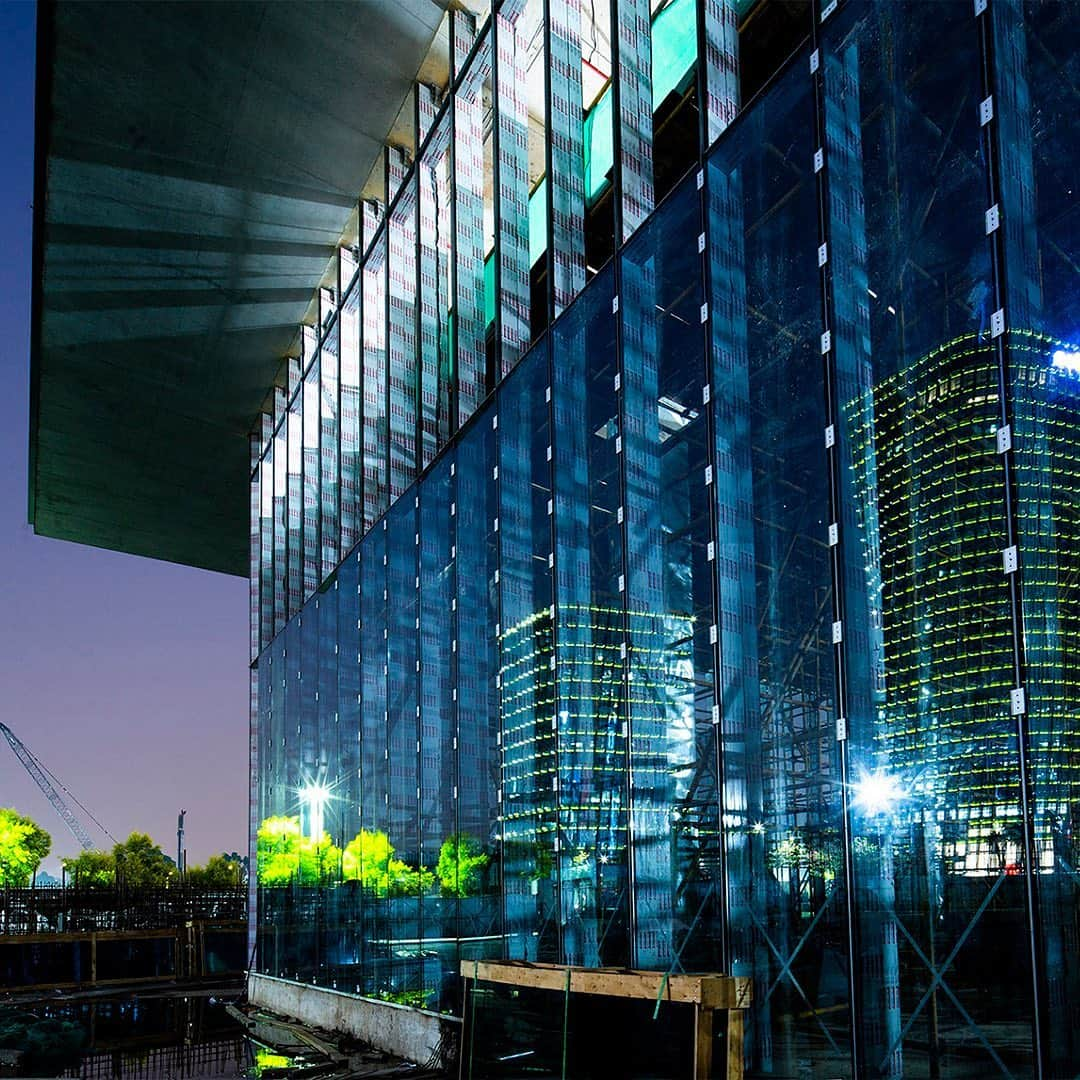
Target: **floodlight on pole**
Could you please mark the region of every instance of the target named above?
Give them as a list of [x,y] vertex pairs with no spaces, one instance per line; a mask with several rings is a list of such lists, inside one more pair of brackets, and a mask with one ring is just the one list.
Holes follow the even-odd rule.
[[317,843],[321,840],[324,829],[324,808],[330,797],[330,791],[322,784],[312,783],[299,789],[300,802],[308,807],[308,814],[309,837]]
[[851,786],[854,796],[851,803],[869,816],[890,815],[905,796],[905,791],[896,777],[883,770],[877,770],[871,773],[864,772]]

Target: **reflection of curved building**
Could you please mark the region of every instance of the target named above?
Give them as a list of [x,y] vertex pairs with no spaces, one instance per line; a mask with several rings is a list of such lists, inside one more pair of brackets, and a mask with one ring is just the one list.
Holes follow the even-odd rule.
[[[989,343],[971,334],[954,339],[873,386],[873,402],[849,402],[846,410],[853,437],[853,462],[869,576],[881,580],[879,668],[885,668],[874,751],[905,791],[900,817],[915,807],[940,830],[946,871],[957,873],[994,873],[1019,866],[1019,820],[1015,720],[1009,715],[1012,639],[1004,546],[1003,472],[996,445],[999,402],[996,356]],[[1080,705],[1080,678],[1071,665],[1065,667],[1061,638],[1080,616],[1080,553],[1075,544],[1080,496],[1080,376],[1068,361],[1080,353],[1043,335],[1021,331],[1010,333],[1014,410],[1013,427],[1026,609],[1026,639],[1030,694],[1032,746],[1045,776],[1060,780],[1060,810],[1053,782],[1036,791],[1040,835],[1047,846],[1054,813],[1063,812],[1078,753],[1069,747]]]
[[[502,632],[503,664],[500,675],[503,726],[502,753],[507,804],[503,808],[506,841],[554,831],[557,810],[570,815],[560,820],[562,829],[571,828],[574,812],[594,815],[603,808],[614,817],[620,814],[626,775],[622,643],[627,637],[622,610],[564,603],[558,611],[558,659],[563,695],[556,704],[553,659],[556,647],[550,613],[543,611]],[[690,616],[629,612],[635,652],[631,659],[629,691],[632,715],[635,695],[650,695],[651,712],[659,718],[655,766],[667,781],[692,754],[694,733]]]

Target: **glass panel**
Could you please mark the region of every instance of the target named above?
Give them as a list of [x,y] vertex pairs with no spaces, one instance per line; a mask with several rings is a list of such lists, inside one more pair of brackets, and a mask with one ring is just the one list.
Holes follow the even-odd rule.
[[520,358],[530,336],[528,199],[529,193],[529,137],[528,42],[523,0],[503,5],[493,19],[496,60],[494,72],[496,77],[495,212],[497,274],[495,280],[499,316],[497,323],[502,375],[506,374]]
[[557,693],[559,806],[559,871],[564,962],[589,966],[629,965],[629,946],[624,666],[620,651],[625,635],[621,477],[615,439],[620,435],[616,381],[618,367],[613,266],[609,266],[554,328],[552,343],[554,445]]
[[547,0],[551,52],[548,76],[552,253],[550,262],[553,290],[554,315],[559,315],[584,285],[584,171],[582,93],[581,0]]
[[262,562],[261,543],[262,539],[261,516],[262,503],[261,490],[262,470],[259,455],[260,447],[257,435],[249,435],[252,458],[252,466],[249,484],[249,658],[254,662],[260,650],[260,603],[262,591]]
[[365,963],[361,984],[365,993],[375,995],[392,989],[393,979],[391,960],[393,955],[388,922],[388,859],[382,857],[387,848],[389,821],[389,777],[387,727],[387,533],[381,525],[367,534],[361,546],[360,562],[361,670],[361,716],[360,747],[364,797],[361,806],[361,831],[352,850],[344,849],[344,877],[357,881],[363,894],[362,935]]
[[320,358],[317,354],[304,378],[299,406],[302,418],[303,444],[302,458],[303,480],[303,599],[307,598],[318,586],[320,579],[320,443]]
[[705,69],[704,78],[706,109],[706,143],[710,146],[734,118],[739,106],[738,53],[738,0],[716,0],[704,4]]
[[497,685],[499,658],[498,534],[495,527],[499,512],[495,430],[490,420],[495,410],[488,408],[462,436],[456,452],[456,491],[452,518],[456,525],[457,645],[455,649],[458,739],[458,833],[460,845],[448,879],[458,896],[458,921],[462,959],[501,957],[501,828],[499,818],[500,765],[499,692]]
[[419,862],[423,897],[422,922],[425,973],[423,990],[427,1007],[441,1010],[458,996],[459,973],[456,943],[456,891],[446,872],[457,849],[455,841],[457,791],[454,704],[451,691],[453,650],[448,645],[453,640],[454,574],[451,527],[452,475],[453,454],[443,454],[422,483],[419,517],[420,543],[420,820],[421,824]]
[[555,961],[559,957],[557,896],[553,852],[555,836],[555,754],[553,682],[552,593],[549,560],[552,553],[550,465],[547,454],[551,440],[548,402],[549,371],[547,349],[539,345],[504,383],[498,397],[498,417],[500,506],[497,529],[500,538],[501,642],[500,688],[503,753],[503,831],[505,906],[508,953],[513,958]]
[[616,6],[615,78],[619,81],[616,141],[619,149],[617,197],[619,201],[617,220],[621,220],[621,237],[624,242],[642,223],[654,206],[652,149],[653,137],[651,22],[650,0],[621,0]]
[[363,932],[365,913],[363,908],[365,897],[362,884],[351,875],[352,867],[344,853],[355,854],[363,818],[363,803],[373,795],[367,788],[368,777],[364,769],[362,714],[361,617],[359,552],[347,557],[338,570],[335,586],[337,590],[336,685],[333,698],[338,734],[338,754],[329,764],[327,785],[339,824],[333,840],[341,847],[341,884],[336,895],[336,921],[339,931],[337,958],[337,977],[341,989],[358,993],[362,992],[367,961],[367,950]]
[[301,800],[305,803],[313,820],[310,835],[318,840],[315,852],[317,882],[321,895],[314,897],[314,911],[319,947],[318,978],[322,984],[337,989],[343,960],[349,947],[350,927],[340,922],[342,892],[338,886],[341,879],[343,834],[348,822],[339,771],[348,761],[343,758],[339,737],[340,726],[337,707],[337,590],[332,586],[314,597],[314,612],[308,607],[308,617],[314,616],[317,645],[316,658],[308,668],[315,699],[315,720],[313,761],[308,778],[303,776]]
[[274,509],[274,461],[276,438],[271,438],[266,452],[259,466],[260,474],[261,582],[260,613],[260,645],[264,646],[269,643],[274,631],[275,590],[274,585]]
[[453,327],[456,343],[458,424],[463,424],[474,412],[485,394],[486,350],[486,317],[484,291],[485,221],[484,117],[491,104],[491,76],[490,33],[487,33],[457,94],[454,105],[455,235],[455,255],[454,270],[456,291]]
[[289,575],[287,557],[288,453],[288,437],[287,414],[284,402],[284,393],[280,388],[275,391],[275,414],[280,421],[273,437],[273,491],[274,497],[273,520],[274,580],[274,633],[279,632],[285,624],[287,605],[287,586]]
[[1019,795],[1016,727],[1010,716],[1012,638],[1007,577],[1002,572],[1003,484],[995,443],[999,383],[989,337],[993,296],[984,220],[986,182],[980,142],[978,29],[968,4],[916,2],[850,6],[828,28],[823,57],[837,400],[842,500],[843,608],[857,907],[859,914],[862,1037],[866,1068],[891,1076],[925,1071],[944,1077],[970,1076],[976,1070],[1030,1075],[1030,979],[1024,887],[1018,853]]
[[415,478],[417,461],[416,446],[418,415],[417,410],[416,289],[416,176],[402,187],[400,199],[391,212],[389,223],[388,298],[389,424],[390,500],[398,498]]
[[755,980],[746,1047],[752,1067],[771,1075],[841,1076],[850,1071],[845,905],[843,896],[842,795],[836,739],[831,631],[832,588],[826,539],[830,505],[824,441],[826,416],[819,343],[820,325],[815,184],[807,163],[813,157],[813,86],[799,66],[742,116],[710,157],[707,172],[717,526],[717,551],[728,901],[732,972]]
[[320,449],[321,471],[320,498],[321,509],[320,524],[321,563],[320,580],[325,580],[336,567],[341,555],[340,514],[341,487],[339,433],[339,360],[338,356],[340,325],[339,321],[328,332],[320,353]]
[[[386,330],[386,227],[379,230],[362,270],[363,366],[363,431],[362,435],[364,525],[367,529],[384,513],[389,504],[389,447]],[[376,217],[375,208],[369,204],[364,204],[365,224],[373,224]]]
[[713,590],[710,493],[705,470],[711,459],[703,390],[706,368],[701,255],[692,239],[702,231],[700,197],[691,176],[647,223],[622,255],[623,430],[629,643],[630,772],[633,778],[630,813],[631,863],[635,910],[634,965],[651,969],[681,964],[687,970],[719,970],[722,904],[716,735],[712,721],[714,701]]
[[341,350],[340,365],[340,425],[341,482],[340,493],[341,535],[341,551],[344,555],[351,551],[362,535],[363,525],[362,401],[361,396],[360,309],[361,281],[357,281],[341,309],[340,316]]
[[288,449],[287,508],[287,573],[285,582],[287,602],[286,616],[294,614],[300,609],[303,596],[303,569],[304,565],[303,532],[304,513],[302,476],[303,468],[302,407],[304,394],[302,388],[290,403],[286,419]]
[[422,882],[418,809],[419,793],[419,635],[417,515],[412,493],[393,505],[387,517],[388,591],[393,599],[387,610],[387,699],[388,719],[387,738],[389,781],[389,829],[390,860],[388,864],[388,945],[392,952],[393,989],[395,993],[421,992],[425,1000],[433,989],[421,944],[420,909]]
[[1002,227],[1004,231],[1009,403],[1008,418],[1012,427],[1026,673],[1028,744],[1034,807],[1034,836],[1041,959],[1044,969],[1047,1076],[1071,1075],[1080,1056],[1080,951],[1077,940],[1080,880],[1077,872],[1080,823],[1080,745],[1077,735],[1077,702],[1080,698],[1080,551],[1073,540],[1080,532],[1080,322],[1076,302],[1080,280],[1080,206],[1075,189],[1080,153],[1074,133],[1080,99],[1080,25],[1075,4],[1043,1],[994,5],[996,76]]
[[421,364],[421,469],[430,464],[438,448],[446,444],[451,428],[452,339],[450,320],[452,301],[450,273],[451,221],[451,196],[450,117],[447,113],[438,125],[418,167],[419,203],[419,271],[420,294],[419,307]]

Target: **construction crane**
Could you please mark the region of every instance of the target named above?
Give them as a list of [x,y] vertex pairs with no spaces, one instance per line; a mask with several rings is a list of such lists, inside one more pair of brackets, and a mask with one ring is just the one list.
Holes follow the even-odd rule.
[[89,850],[96,847],[79,819],[56,790],[57,786],[116,844],[115,838],[105,827],[73,794],[22,742],[6,724],[0,722],[0,731],[21,763],[84,849]]

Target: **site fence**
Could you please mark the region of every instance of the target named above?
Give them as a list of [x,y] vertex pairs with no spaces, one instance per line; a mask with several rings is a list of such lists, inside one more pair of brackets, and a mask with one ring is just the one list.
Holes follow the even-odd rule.
[[246,919],[246,886],[220,887],[195,887],[184,885],[172,885],[167,887],[112,888],[61,887],[0,889],[0,936],[63,934],[106,931],[167,930],[193,922],[236,922]]

